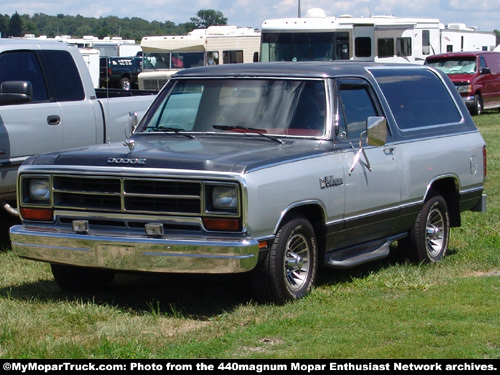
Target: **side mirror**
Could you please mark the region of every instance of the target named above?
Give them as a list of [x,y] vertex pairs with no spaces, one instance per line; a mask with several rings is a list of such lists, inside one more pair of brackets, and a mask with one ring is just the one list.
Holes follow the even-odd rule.
[[0,84],[0,105],[20,104],[27,103],[31,102],[33,97],[32,88],[32,84],[28,81],[5,81]]
[[491,74],[491,69],[487,67],[484,67],[480,69],[480,74]]
[[387,134],[387,122],[384,117],[376,116],[372,116],[367,118],[367,144],[371,146],[382,146],[386,144]]

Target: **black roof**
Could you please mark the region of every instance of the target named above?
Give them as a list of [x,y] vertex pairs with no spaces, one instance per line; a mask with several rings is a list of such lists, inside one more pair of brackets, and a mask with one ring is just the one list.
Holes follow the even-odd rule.
[[181,70],[171,77],[182,77],[217,76],[254,77],[263,76],[286,77],[301,77],[320,78],[347,75],[354,75],[367,76],[366,69],[372,67],[422,67],[421,65],[405,64],[385,64],[369,62],[347,61],[303,61],[301,62],[281,62],[259,63],[229,64],[199,67]]

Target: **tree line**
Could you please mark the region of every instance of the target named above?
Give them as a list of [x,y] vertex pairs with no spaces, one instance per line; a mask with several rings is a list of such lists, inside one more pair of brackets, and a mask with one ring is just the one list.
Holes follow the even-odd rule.
[[52,16],[41,13],[36,13],[32,16],[26,14],[20,15],[16,12],[12,16],[0,14],[0,34],[2,38],[15,37],[21,37],[31,33],[36,36],[45,35],[50,38],[60,35],[69,35],[75,38],[80,38],[86,35],[92,35],[100,38],[120,36],[124,39],[130,39],[140,42],[143,36],[168,35],[185,35],[190,31],[196,28],[203,28],[214,25],[227,25],[227,18],[219,11],[208,9],[202,9],[187,22],[178,24],[170,21],[148,21],[137,17],[127,18],[119,18],[115,16],[111,16],[96,18],[86,17],[79,15],[75,16],[59,14]]
[[[84,17],[80,15],[74,16],[60,14],[52,16],[41,13],[35,13],[32,17],[26,14],[20,15],[16,12],[12,16],[0,14],[0,37],[21,37],[27,34],[42,35],[52,38],[58,35],[69,35],[75,38],[80,38],[86,35],[92,35],[100,38],[120,36],[124,39],[130,39],[140,42],[143,36],[176,35],[184,35],[196,28],[204,28],[214,25],[227,25],[227,19],[222,12],[210,9],[202,9],[197,12],[196,16],[184,23],[176,24],[170,21],[148,21],[137,17],[127,18],[119,18],[115,16],[99,17],[101,18]],[[500,44],[500,30],[494,30],[496,37],[496,45]]]

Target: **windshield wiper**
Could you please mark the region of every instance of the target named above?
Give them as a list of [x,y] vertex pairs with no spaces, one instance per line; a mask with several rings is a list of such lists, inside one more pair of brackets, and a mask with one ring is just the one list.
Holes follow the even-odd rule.
[[215,129],[220,130],[224,130],[243,133],[245,134],[252,133],[260,135],[268,139],[272,140],[281,144],[282,144],[286,143],[280,139],[280,138],[266,134],[265,135],[266,131],[265,129],[261,129],[241,126],[223,125],[213,125],[212,127]]
[[185,130],[177,128],[163,126],[159,126],[151,130],[154,132],[173,132],[176,134],[182,135],[189,138],[193,139],[197,139],[196,138],[193,134],[186,133]]

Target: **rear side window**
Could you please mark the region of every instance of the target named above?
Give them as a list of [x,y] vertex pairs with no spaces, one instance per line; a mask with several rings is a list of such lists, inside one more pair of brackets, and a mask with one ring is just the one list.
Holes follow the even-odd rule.
[[462,117],[456,105],[449,92],[443,83],[432,71],[425,69],[402,69],[375,69],[371,71],[377,80],[386,98],[394,116],[398,126],[402,130],[409,130],[444,125],[461,122]]
[[74,101],[83,100],[85,96],[79,72],[70,53],[63,51],[47,50],[37,52],[48,80],[50,87],[50,91],[54,97],[50,100],[62,101]]

